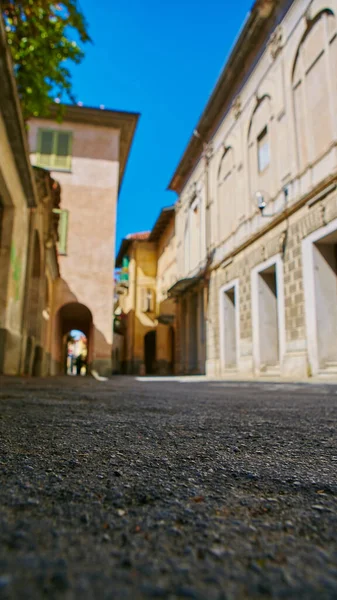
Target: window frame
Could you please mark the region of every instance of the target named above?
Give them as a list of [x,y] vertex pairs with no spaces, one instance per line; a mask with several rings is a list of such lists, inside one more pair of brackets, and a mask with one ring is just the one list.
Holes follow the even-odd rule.
[[[257,147],[257,151],[258,173],[263,174],[267,170],[270,165],[271,161],[270,145],[269,132],[269,128],[267,124],[265,126],[257,137],[257,142],[256,140]],[[261,156],[260,150],[266,146],[268,147],[268,162],[262,165]]]
[[[37,143],[36,160],[36,166],[47,169],[52,171],[71,172],[72,168],[72,156],[73,136],[73,132],[68,130],[48,128],[47,127],[43,127],[38,129]],[[67,156],[64,156],[66,165],[62,166],[57,166],[55,163],[58,156],[57,151],[58,138],[60,134],[67,134],[69,139],[68,146],[68,152]],[[40,158],[46,154],[41,153],[42,145],[42,139],[43,133],[52,133],[53,137],[52,142],[52,153],[50,154],[51,160],[50,164],[47,164]]]

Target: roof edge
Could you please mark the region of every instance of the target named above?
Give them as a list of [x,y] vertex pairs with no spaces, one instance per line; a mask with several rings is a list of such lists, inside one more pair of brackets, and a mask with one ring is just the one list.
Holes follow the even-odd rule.
[[154,225],[152,229],[148,240],[153,242],[159,240],[160,236],[165,230],[169,223],[171,218],[175,212],[175,207],[173,204],[172,206],[164,207],[160,212]]
[[203,144],[208,142],[215,127],[223,113],[219,113],[218,104],[223,105],[227,103],[226,110],[228,110],[228,102],[234,95],[232,91],[234,82],[239,82],[242,77],[242,69],[238,71],[236,67],[236,63],[243,60],[252,48],[245,48],[246,42],[257,32],[263,31],[267,24],[271,22],[282,0],[256,0],[251,10],[248,14],[227,58],[223,68],[191,137],[186,148],[170,181],[167,190],[174,191],[179,194],[194,166],[195,162],[201,155],[203,151]]
[[[119,179],[118,193],[120,193],[126,169],[138,122],[140,117],[140,113],[94,107],[89,107],[67,104],[61,104],[64,111],[62,117],[62,121],[76,123],[80,123],[104,127],[109,127],[120,131]],[[54,103],[50,105],[50,112],[47,116],[32,117],[32,120],[44,119],[56,121],[60,108],[59,104]]]
[[7,43],[4,25],[0,14],[0,77],[2,84],[2,88],[0,96],[0,109],[4,122],[16,166],[20,177],[20,181],[29,207],[36,207],[36,191],[32,168],[30,162],[30,156],[27,136],[15,80],[12,61]]

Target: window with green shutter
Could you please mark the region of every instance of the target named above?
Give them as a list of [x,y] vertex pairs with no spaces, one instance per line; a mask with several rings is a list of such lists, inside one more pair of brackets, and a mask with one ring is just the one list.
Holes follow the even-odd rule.
[[61,209],[54,209],[53,212],[59,215],[58,232],[59,239],[58,242],[58,250],[59,254],[63,255],[67,254],[67,247],[68,225],[69,211]]
[[45,129],[39,129],[38,134],[38,141],[36,159],[36,165],[42,167],[54,170],[71,170],[71,159],[72,133],[70,132]]

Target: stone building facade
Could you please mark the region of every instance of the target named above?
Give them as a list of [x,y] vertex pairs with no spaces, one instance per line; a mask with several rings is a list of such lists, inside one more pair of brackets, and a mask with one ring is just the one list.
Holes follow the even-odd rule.
[[117,288],[118,301],[115,311],[117,327],[115,327],[114,352],[122,357],[120,370],[124,373],[130,373],[142,375],[173,375],[177,369],[176,338],[177,329],[176,312],[176,305],[173,299],[168,297],[168,290],[176,280],[176,257],[175,212],[174,207],[168,207],[161,211],[152,231],[133,234],[129,235],[123,240],[116,259],[116,265],[121,271]]
[[7,46],[2,22],[0,19],[0,78],[1,82],[0,107],[0,373],[12,375],[25,374],[45,375],[49,373],[49,364],[50,326],[48,321],[55,281],[59,274],[56,248],[57,238],[57,218],[53,211],[60,204],[60,185],[52,179],[48,172],[31,167],[25,129],[13,74],[13,67]]
[[232,374],[277,375],[288,377],[326,376],[337,373],[337,120],[337,0],[257,0],[249,15],[170,184],[170,188],[180,194],[176,209],[178,281],[169,292],[176,297],[184,318],[182,352],[185,357],[184,372],[191,372],[198,362],[191,349],[197,336],[200,345],[203,305],[207,345],[204,362],[197,365],[197,371],[219,376]]
[[122,242],[116,260],[116,268],[122,268],[123,275],[117,285],[116,291],[118,296],[118,313],[122,321],[124,338],[123,351],[121,363],[121,371],[125,374],[153,375],[156,371],[156,286],[157,252],[156,242],[149,242],[150,232],[141,232],[129,235]]
[[112,371],[111,359],[113,326],[113,285],[116,208],[119,193],[139,114],[74,106],[65,107],[61,124],[56,119],[57,106],[53,106],[49,119],[33,118],[29,125],[29,142],[32,163],[48,170],[62,185],[62,206],[57,212],[59,220],[59,260],[61,276],[57,279],[51,312],[51,374],[65,373],[67,345],[67,336],[71,330],[79,330],[84,333],[88,341],[88,367],[104,375],[110,375]]

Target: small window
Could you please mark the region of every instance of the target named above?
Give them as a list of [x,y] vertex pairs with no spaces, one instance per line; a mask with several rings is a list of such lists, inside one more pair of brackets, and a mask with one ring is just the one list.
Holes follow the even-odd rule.
[[270,164],[270,149],[268,132],[268,128],[266,126],[257,138],[258,162],[258,169],[260,173],[264,171]]
[[70,132],[51,130],[44,130],[40,129],[38,133],[38,143],[36,161],[37,166],[57,170],[71,170],[71,153],[72,135]]
[[125,256],[122,260],[122,266],[120,274],[120,280],[121,282],[128,283],[129,281],[129,257]]
[[142,291],[141,304],[141,308],[142,312],[147,313],[153,313],[155,310],[155,299],[154,290],[145,288],[143,288]]
[[53,212],[59,215],[58,232],[58,251],[60,255],[67,255],[67,248],[68,228],[68,224],[69,210],[55,209],[54,208]]

